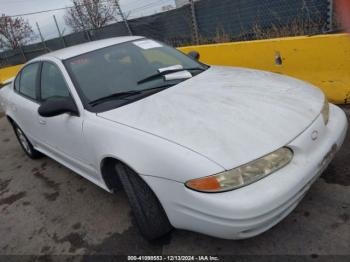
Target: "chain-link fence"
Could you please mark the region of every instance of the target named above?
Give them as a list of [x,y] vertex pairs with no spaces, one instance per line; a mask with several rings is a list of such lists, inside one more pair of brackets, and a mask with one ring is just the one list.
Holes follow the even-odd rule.
[[181,46],[193,44],[219,43],[233,41],[261,39],[290,36],[319,34],[338,29],[338,24],[334,13],[333,0],[209,0],[190,1],[188,4],[176,9],[144,17],[121,21],[98,29],[75,33],[34,44],[24,46],[18,49],[5,51],[0,54],[0,66],[5,66],[23,63],[31,59],[47,52],[86,42],[106,38],[131,34],[144,36],[165,42],[175,46]]

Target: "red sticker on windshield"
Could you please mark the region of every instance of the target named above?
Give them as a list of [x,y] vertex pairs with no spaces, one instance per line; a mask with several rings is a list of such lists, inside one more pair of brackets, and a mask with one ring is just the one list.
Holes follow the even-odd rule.
[[88,59],[84,58],[81,58],[71,61],[71,64],[75,64],[75,65],[79,64],[80,65],[86,64],[90,61]]

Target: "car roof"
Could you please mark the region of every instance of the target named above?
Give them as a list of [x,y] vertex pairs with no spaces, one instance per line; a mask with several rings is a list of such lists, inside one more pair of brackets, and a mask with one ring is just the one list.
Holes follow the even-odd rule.
[[124,37],[117,37],[100,40],[94,41],[89,42],[73,46],[55,51],[48,53],[44,55],[40,56],[33,60],[41,60],[39,59],[54,57],[58,59],[63,60],[83,54],[89,52],[106,47],[126,42],[141,39],[145,37],[137,36],[126,36]]

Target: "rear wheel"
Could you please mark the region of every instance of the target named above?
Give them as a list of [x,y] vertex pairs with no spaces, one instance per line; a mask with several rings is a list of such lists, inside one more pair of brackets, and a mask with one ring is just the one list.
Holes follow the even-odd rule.
[[24,151],[30,158],[35,159],[39,158],[43,156],[39,151],[35,150],[33,146],[24,133],[19,126],[14,123],[12,124],[15,132],[15,134],[21,146]]
[[170,223],[164,210],[156,196],[147,184],[143,180],[141,177],[129,168],[121,164],[117,164],[116,167],[117,172],[124,189],[128,197],[129,201],[131,207],[140,231],[145,238],[149,240],[153,240],[161,237],[170,232],[173,228]]

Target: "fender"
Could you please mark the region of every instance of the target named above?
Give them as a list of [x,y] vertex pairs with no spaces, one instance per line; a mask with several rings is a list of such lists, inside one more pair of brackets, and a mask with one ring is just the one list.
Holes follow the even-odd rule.
[[[83,130],[84,136],[87,142],[91,146],[90,151],[93,156],[96,156],[94,162],[96,169],[100,170],[101,162],[108,157],[114,158],[124,163],[140,175],[158,177],[183,183],[190,179],[200,176],[207,176],[224,171],[222,167],[197,153],[179,145],[151,134],[96,116],[96,114],[85,114],[85,118]],[[96,140],[90,143],[91,140]]]

